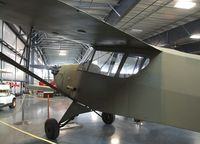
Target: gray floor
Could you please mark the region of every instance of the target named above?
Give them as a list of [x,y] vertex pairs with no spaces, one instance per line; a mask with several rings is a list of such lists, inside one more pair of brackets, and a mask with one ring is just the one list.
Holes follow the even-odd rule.
[[[72,124],[68,125],[60,131],[60,137],[54,142],[61,144],[67,143],[68,144],[134,144],[196,144],[200,144],[200,133],[193,132],[189,131],[161,125],[144,122],[142,126],[134,123],[132,119],[124,118],[117,115],[116,120],[112,125],[105,125],[97,115],[93,113],[88,113],[80,115],[74,120]],[[12,125],[20,129],[46,139],[44,133],[43,124],[47,117],[47,101],[42,99],[29,97],[25,99],[24,108],[24,124],[19,123],[22,121],[22,112],[20,108],[21,101],[19,98],[17,101],[17,106],[15,110],[11,110],[7,108],[0,109],[0,120]],[[46,142],[34,138],[11,128],[1,123],[0,124],[0,142],[2,143],[11,144],[15,143],[16,144],[42,144]],[[51,100],[50,116],[59,120],[64,112],[71,102],[71,101],[66,98],[56,98]]]

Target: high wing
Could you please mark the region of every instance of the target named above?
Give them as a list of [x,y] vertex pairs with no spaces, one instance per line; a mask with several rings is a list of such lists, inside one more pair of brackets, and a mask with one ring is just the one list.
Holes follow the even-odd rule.
[[104,22],[92,17],[85,13],[79,10],[61,2],[56,0],[2,0],[0,6],[0,18],[4,20],[21,26],[28,30],[32,27],[35,29],[65,36],[70,39],[83,43],[90,44],[96,49],[102,49],[110,51],[115,51],[113,50],[122,51],[129,51],[140,52],[150,54],[160,51],[155,49],[151,46],[113,27]]
[[[35,29],[65,36],[70,39],[90,45],[97,50],[114,51],[125,53],[119,66],[118,71],[119,73],[129,53],[143,54],[151,59],[151,64],[139,74],[126,79],[122,79],[118,77],[111,77],[90,73],[83,71],[77,71],[74,66],[64,75],[66,71],[63,67],[56,76],[60,83],[64,82],[68,85],[63,85],[63,89],[56,88],[7,57],[0,52],[0,58],[16,66],[21,70],[29,74],[40,81],[44,82],[48,86],[65,94],[69,91],[68,97],[74,100],[72,104],[63,116],[58,124],[55,128],[59,128],[63,126],[78,114],[89,111],[92,109],[104,112],[123,115],[123,116],[134,117],[145,120],[192,130],[196,131],[200,131],[198,109],[200,108],[199,83],[200,85],[199,70],[199,59],[194,58],[180,54],[178,55],[173,54],[166,50],[165,51],[147,44],[121,31],[74,8],[56,0],[0,0],[0,18],[23,27],[27,30],[32,27]],[[58,129],[53,137],[47,137],[54,139],[59,135]],[[52,127],[51,122],[48,125]],[[75,79],[66,76],[68,75]],[[73,83],[77,81],[80,83]],[[64,88],[67,92],[63,91]]]

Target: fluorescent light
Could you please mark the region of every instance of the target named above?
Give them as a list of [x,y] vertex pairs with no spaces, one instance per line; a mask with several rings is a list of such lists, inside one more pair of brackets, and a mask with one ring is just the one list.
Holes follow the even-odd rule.
[[189,37],[192,39],[200,39],[200,33],[198,34],[194,34]]
[[97,60],[96,60],[92,62],[92,64],[97,65],[98,65],[98,64]]
[[192,0],[180,0],[178,1],[177,1],[174,7],[184,9],[190,9],[196,6],[196,3],[191,1]]
[[119,144],[120,142],[119,138],[117,137],[113,137],[115,138],[111,138],[111,144]]
[[66,56],[66,53],[59,53],[60,56]]
[[63,50],[60,50],[59,55],[62,56],[66,56],[67,52]]
[[139,29],[132,29],[131,32],[134,33],[140,33],[144,31],[140,29]]
[[91,114],[91,118],[93,122],[96,122],[98,118],[96,113],[92,112]]

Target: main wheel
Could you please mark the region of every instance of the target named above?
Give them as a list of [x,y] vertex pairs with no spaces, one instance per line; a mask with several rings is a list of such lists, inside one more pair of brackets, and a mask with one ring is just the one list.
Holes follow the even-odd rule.
[[12,109],[16,107],[16,101],[15,97],[12,101],[12,104],[8,107]]
[[102,119],[105,124],[112,124],[113,123],[115,119],[115,115],[108,113],[104,113],[103,111],[102,115]]
[[134,120],[137,124],[138,123],[142,122],[142,120],[134,118]]
[[45,132],[48,139],[50,139],[55,140],[59,135],[59,126],[58,122],[54,119],[47,119],[45,123]]

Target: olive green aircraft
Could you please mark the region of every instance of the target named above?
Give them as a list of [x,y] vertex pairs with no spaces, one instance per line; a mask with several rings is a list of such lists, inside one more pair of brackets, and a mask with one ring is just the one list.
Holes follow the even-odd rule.
[[46,136],[50,139],[56,139],[59,135],[59,129],[79,114],[91,111],[98,111],[102,112],[101,117],[106,124],[111,124],[114,120],[114,115],[121,115],[127,117],[132,117],[143,120],[195,131],[200,132],[200,116],[199,112],[200,106],[200,77],[198,76],[200,72],[200,57],[195,55],[183,53],[178,51],[169,49],[156,47],[145,43],[113,27],[108,24],[93,17],[75,8],[56,0],[0,0],[0,18],[11,23],[19,25],[28,31],[32,28],[50,33],[61,35],[78,42],[90,45],[94,50],[82,64],[78,65],[71,65],[61,66],[54,74],[57,87],[52,86],[37,76],[7,57],[2,53],[0,53],[0,58],[5,61],[12,64],[40,81],[44,82],[48,86],[62,93],[73,101],[59,122],[54,119],[48,119],[45,124],[45,128]]

